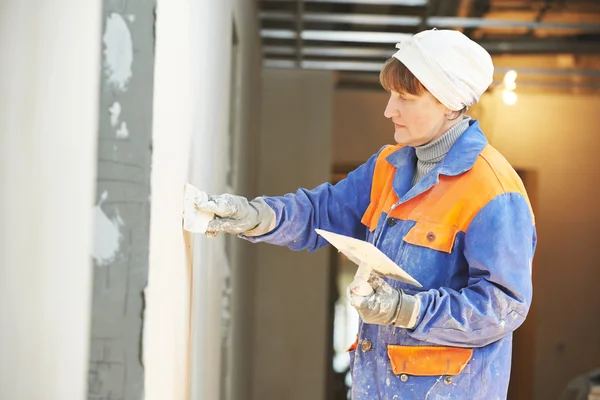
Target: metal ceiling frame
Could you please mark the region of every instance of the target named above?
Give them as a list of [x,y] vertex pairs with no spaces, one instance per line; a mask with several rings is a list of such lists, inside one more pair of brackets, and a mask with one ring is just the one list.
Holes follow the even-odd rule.
[[[303,30],[300,35],[303,40],[324,41],[354,42],[357,43],[398,43],[412,36],[412,34],[403,33],[381,32],[344,31],[325,30]],[[297,32],[292,30],[272,29],[263,29],[261,32],[261,38],[278,39],[297,39]]]
[[[383,64],[380,62],[369,62],[361,61],[357,62],[347,61],[327,61],[303,60],[301,63],[301,68],[308,69],[326,70],[349,71],[375,72],[380,70]],[[268,68],[281,68],[283,69],[296,68],[297,66],[296,62],[292,60],[280,60],[266,59],[263,63],[263,67]]]
[[[389,48],[346,47],[325,47],[307,46],[302,49],[303,56],[333,57],[352,58],[379,58],[383,59],[387,58],[393,53],[393,49]],[[289,46],[277,46],[267,45],[262,47],[264,53],[271,56],[293,56],[295,53],[293,48]]]
[[[288,22],[289,24],[270,24],[259,33],[263,40],[264,68],[295,68],[375,73],[380,71],[383,61],[392,55],[395,50],[391,45],[411,37],[415,31],[431,28],[448,29],[461,29],[467,35],[477,29],[494,28],[525,29],[525,34],[508,37],[500,35],[488,36],[478,41],[490,54],[517,54],[600,53],[600,23],[543,22],[543,17],[548,10],[548,6],[538,12],[533,20],[506,20],[482,18],[484,11],[473,13],[471,0],[455,0],[453,8],[457,8],[457,17],[445,10],[441,15],[435,13],[443,0],[262,0],[262,4],[277,3],[295,4],[295,10],[274,10],[269,7],[259,12],[259,19],[264,22]],[[382,14],[348,13],[345,6],[344,12],[322,11],[305,11],[305,3],[354,4],[357,11],[365,9],[359,5],[386,5],[388,10],[393,6],[415,7],[419,10],[411,15],[395,15],[382,9]],[[588,83],[597,89],[599,84],[600,71],[586,70],[514,68],[521,74],[552,75],[556,76],[585,78],[587,82],[581,82],[582,87]],[[564,31],[568,36],[536,37],[534,32],[541,30]],[[578,82],[549,82],[548,85],[574,87]],[[500,67],[495,72],[498,76],[510,68]],[[370,27],[370,31],[361,31],[359,26]],[[538,83],[522,82],[525,86]],[[337,30],[334,24],[343,24]]]
[[334,4],[338,3],[349,4],[382,5],[390,5],[410,7],[422,7],[428,5],[428,0],[262,0],[262,2],[287,3],[293,2],[314,3],[325,3]]
[[[559,38],[545,39],[527,38],[525,39],[508,39],[484,40],[477,42],[489,52],[493,54],[503,53],[518,54],[596,53],[600,53],[600,40],[586,41],[579,41]],[[339,31],[320,31],[306,30],[301,33],[303,40],[320,41],[330,41],[360,43],[395,44],[413,35],[410,34],[377,32]],[[304,46],[300,50],[304,56],[346,57],[367,58],[389,57],[394,51],[392,47],[386,48],[337,47],[331,46],[326,47]],[[289,30],[275,30],[265,29],[261,31],[262,38],[292,40],[296,39],[296,32]],[[289,46],[281,45],[274,46],[264,45],[263,50],[266,55],[277,55],[281,56],[290,55]]]
[[[520,75],[555,76],[575,76],[600,79],[600,71],[596,70],[572,69],[561,69],[514,67],[496,67],[493,74],[502,75],[511,70],[515,71]],[[303,60],[302,67],[308,69],[334,70],[341,71],[353,71],[380,72],[383,62],[372,62],[332,61]],[[292,60],[265,60],[263,64],[264,68],[296,68],[296,62]],[[600,82],[595,83],[600,85]]]
[[[522,88],[548,89],[555,90],[571,90],[575,89],[583,91],[596,93],[600,92],[600,83],[596,82],[566,82],[544,81],[533,82],[530,81],[526,82],[520,82],[517,87]],[[336,88],[343,90],[379,90],[377,89],[383,90],[379,84],[367,84],[356,82],[340,82]],[[493,90],[501,87],[502,80],[495,80],[489,88]]]
[[[572,70],[529,68],[513,68],[501,67],[495,69],[495,75],[502,75],[509,70],[513,69],[517,71],[519,75],[530,75],[583,77],[595,79],[600,78],[600,71],[592,70]],[[344,71],[377,72],[381,69],[381,63],[374,62],[370,63],[360,62],[356,63],[350,62],[336,62],[302,61],[302,68],[307,69]],[[533,88],[564,89],[577,89],[591,91],[595,91],[600,90],[600,81],[597,80],[593,81],[588,80],[579,82],[573,81],[535,81],[519,80],[518,87]],[[265,60],[263,65],[265,68],[288,69],[297,67],[296,62],[291,60]],[[378,81],[373,81],[373,83],[340,83],[339,89],[371,89],[379,87]],[[496,77],[490,88],[498,87],[502,82],[502,78]]]
[[[447,28],[513,28],[566,30],[591,31],[600,32],[600,24],[585,24],[552,22],[530,21],[498,20],[492,19],[461,17],[431,16],[426,19],[425,23],[428,27]],[[393,16],[370,14],[324,13],[307,12],[302,14],[302,21],[307,22],[334,23],[342,23],[362,25],[403,26],[410,27],[419,26],[423,19],[418,16]],[[298,17],[293,13],[277,11],[261,11],[258,16],[264,21],[295,21]]]
[[[370,14],[333,13],[323,13],[305,12],[302,19],[306,22],[339,23],[355,24],[378,25],[411,26],[418,26],[421,22],[421,17],[417,16],[394,16]],[[296,19],[296,15],[292,13],[279,11],[261,11],[258,16],[263,20],[268,21],[292,21]]]

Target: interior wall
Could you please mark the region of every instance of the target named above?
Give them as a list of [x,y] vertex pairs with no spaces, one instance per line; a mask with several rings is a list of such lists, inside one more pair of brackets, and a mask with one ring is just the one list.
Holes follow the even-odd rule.
[[[254,360],[253,371],[253,400],[278,400],[323,399],[325,392],[326,369],[330,366],[331,360],[326,360],[328,339],[326,335],[328,320],[328,252],[324,248],[313,254],[306,252],[293,252],[288,249],[264,244],[258,244],[258,263],[255,272]],[[312,188],[331,179],[331,141],[333,102],[333,76],[330,71],[267,70],[263,71],[259,182],[260,195],[280,195],[296,191],[298,187]]]
[[[257,13],[257,1],[233,0],[234,22],[238,40],[236,62],[232,64],[232,72],[237,78],[232,80],[233,87],[230,88],[232,112],[229,123],[231,164],[231,171],[228,185],[232,187],[234,193],[251,198],[259,196],[258,185],[259,139],[262,56],[259,32],[260,28]],[[256,261],[256,246],[246,241],[233,237],[229,237],[229,246],[225,246],[231,270],[229,283],[224,296],[230,305],[230,323],[226,325],[224,338],[226,347],[225,357],[227,365],[225,375],[221,377],[225,392],[220,396],[227,400],[247,400],[252,392],[253,349],[254,303],[254,280]]]
[[600,276],[596,251],[595,228],[600,221],[600,211],[596,205],[600,190],[595,183],[600,181],[600,174],[596,154],[600,146],[600,136],[596,133],[600,122],[600,97],[587,95],[518,93],[520,97],[513,107],[503,104],[498,92],[484,98],[478,113],[492,144],[500,150],[512,164],[538,173],[538,195],[536,215],[539,242],[536,254],[536,263],[533,311],[535,315],[535,376],[534,395],[537,400],[556,398],[573,378],[600,366],[600,317],[600,292],[596,287]]
[[333,164],[338,165],[354,165],[366,162],[369,157],[377,152],[383,145],[393,143],[394,137],[393,124],[383,116],[388,99],[387,94],[383,91],[337,89],[334,95],[333,150]]
[[68,0],[44,1],[3,0],[0,6],[0,191],[0,369],[0,398],[15,400],[42,399],[81,400],[86,393],[89,341],[92,265],[91,261],[93,224],[92,213],[96,176],[96,158],[98,111],[98,81],[100,60],[101,2]]
[[[595,154],[600,144],[597,128],[600,123],[600,98],[593,96],[552,93],[523,93],[516,89],[519,96],[516,106],[508,106],[503,103],[499,93],[487,94],[482,98],[481,105],[473,108],[472,114],[480,119],[483,129],[491,143],[500,150],[515,167],[536,173],[538,186],[536,217],[539,241],[536,256],[534,299],[532,308],[535,324],[535,373],[534,392],[536,400],[556,398],[566,386],[569,380],[600,365],[600,342],[597,335],[600,330],[600,292],[596,288],[599,274],[597,266],[595,247],[595,227],[600,220],[600,211],[596,205],[599,190],[595,182],[600,181],[600,172]],[[383,91],[338,90],[335,95],[334,145],[334,164],[354,164],[363,162],[383,144],[393,142],[393,126],[382,116],[388,95]]]
[[148,271],[152,113],[154,58],[154,1],[131,0],[127,2],[116,0],[104,0],[103,5],[103,27],[98,156],[98,175],[96,195],[94,242],[94,277],[88,399],[107,398],[142,399],[144,394],[144,371],[142,363],[142,332],[144,303],[143,292],[147,283]]
[[[234,191],[249,195],[255,192],[255,152],[256,140],[260,52],[255,3],[240,0],[158,1],[157,7],[155,86],[153,140],[151,232],[150,237],[150,269],[146,300],[144,351],[146,399],[246,399],[250,388],[251,351],[252,308],[251,297],[252,249],[246,244],[234,244],[227,249],[224,235],[212,239],[183,232],[181,224],[183,184],[189,182],[211,194]],[[238,33],[238,87],[231,89],[233,25]],[[230,106],[238,103],[237,128],[231,129]],[[247,278],[251,282],[240,285],[239,281]]]
[[152,143],[150,240],[148,284],[145,293],[146,306],[144,314],[143,362],[145,369],[145,396],[146,400],[161,399],[185,400],[189,398],[190,300],[191,269],[188,263],[181,221],[183,187],[189,173],[190,142],[192,134],[191,111],[193,104],[191,93],[192,67],[190,60],[190,48],[192,41],[190,10],[191,2],[159,1],[157,3]]

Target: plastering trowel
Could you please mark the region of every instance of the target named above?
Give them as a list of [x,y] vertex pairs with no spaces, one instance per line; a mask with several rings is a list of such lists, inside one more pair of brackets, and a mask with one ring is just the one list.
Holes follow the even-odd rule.
[[396,264],[371,243],[350,237],[319,229],[314,230],[353,262],[358,265],[354,280],[349,289],[355,294],[361,296],[369,296],[373,291],[371,285],[367,282],[372,271],[380,275],[413,285],[417,287],[422,287],[422,285]]
[[183,222],[183,228],[189,232],[198,233],[206,233],[209,221],[214,220],[214,213],[206,212],[200,210],[196,204],[207,201],[209,195],[190,184],[186,184],[184,188]]

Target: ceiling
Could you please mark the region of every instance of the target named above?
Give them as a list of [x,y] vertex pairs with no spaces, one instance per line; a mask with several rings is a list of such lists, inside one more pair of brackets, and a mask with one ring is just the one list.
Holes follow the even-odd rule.
[[[429,28],[460,30],[478,42],[492,54],[498,68],[498,60],[510,58],[510,62],[500,62],[499,74],[515,67],[509,63],[522,58],[536,59],[520,68],[527,74],[543,73],[553,75],[557,72],[571,82],[572,75],[594,80],[593,87],[600,87],[600,0],[259,0],[264,67],[273,68],[293,68],[320,69],[340,71],[343,79],[371,84],[382,64],[395,50],[395,44],[407,36]],[[581,70],[579,61],[584,57],[596,59],[598,63]]]

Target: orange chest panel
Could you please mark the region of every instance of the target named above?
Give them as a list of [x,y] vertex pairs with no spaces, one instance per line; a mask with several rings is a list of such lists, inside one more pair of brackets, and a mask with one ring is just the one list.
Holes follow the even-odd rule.
[[466,232],[472,220],[483,207],[495,197],[506,192],[517,192],[527,196],[520,178],[510,167],[505,171],[498,171],[489,165],[499,154],[488,144],[470,170],[460,175],[454,176],[439,175],[439,182],[406,202],[399,203],[399,198],[392,187],[397,169],[384,159],[399,147],[392,147],[381,154],[376,165],[373,178],[370,204],[362,218],[362,223],[374,232],[383,212],[392,218],[419,222],[416,227],[404,238],[408,242],[431,242],[432,236],[436,238],[435,243],[451,243],[459,231]]

